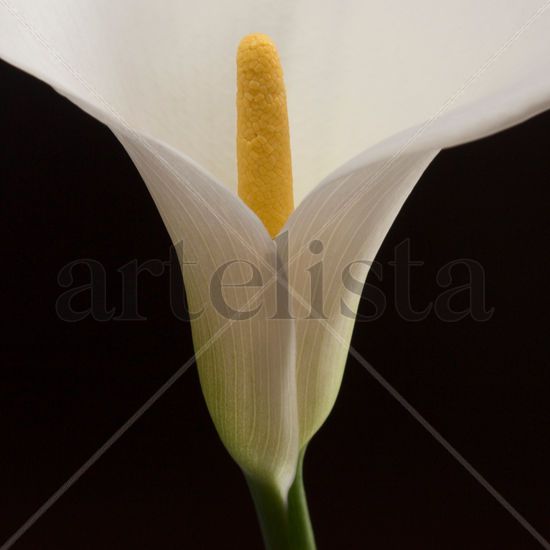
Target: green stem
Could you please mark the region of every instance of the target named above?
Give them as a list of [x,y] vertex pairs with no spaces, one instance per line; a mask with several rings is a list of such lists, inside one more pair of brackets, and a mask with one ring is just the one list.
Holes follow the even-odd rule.
[[316,546],[308,508],[306,495],[303,480],[303,465],[306,448],[305,446],[300,453],[297,469],[296,477],[290,489],[288,498],[289,531],[292,544],[291,548],[298,550],[315,550]]
[[302,472],[305,449],[302,450],[299,459],[296,477],[289,491],[287,503],[276,487],[246,477],[255,505],[265,544],[266,550],[316,550],[315,542],[307,505]]
[[278,490],[274,487],[257,481],[245,475],[254,502],[263,537],[266,550],[290,550],[290,544],[288,526],[287,507],[285,502]]

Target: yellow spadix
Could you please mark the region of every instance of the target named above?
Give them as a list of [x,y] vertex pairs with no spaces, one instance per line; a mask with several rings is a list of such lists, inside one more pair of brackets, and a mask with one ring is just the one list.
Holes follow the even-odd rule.
[[275,45],[266,34],[251,34],[242,39],[239,45],[237,56],[237,150],[238,172],[238,193],[241,198],[259,217],[272,237],[277,235],[293,210],[292,172],[288,118],[285,89],[282,69]]

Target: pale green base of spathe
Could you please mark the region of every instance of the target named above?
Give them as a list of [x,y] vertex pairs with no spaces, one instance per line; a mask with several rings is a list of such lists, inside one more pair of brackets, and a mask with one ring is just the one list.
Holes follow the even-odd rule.
[[261,528],[266,550],[316,550],[315,542],[308,509],[302,474],[305,448],[300,453],[296,477],[289,491],[288,498],[285,502],[278,489],[265,483],[256,481],[246,476],[247,481],[253,498]]

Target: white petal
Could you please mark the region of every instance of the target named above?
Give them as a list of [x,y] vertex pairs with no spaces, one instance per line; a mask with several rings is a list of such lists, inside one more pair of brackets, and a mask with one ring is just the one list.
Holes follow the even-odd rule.
[[540,12],[544,0],[465,0],[444,3],[433,0],[373,0],[365,2],[236,0],[232,2],[167,0],[157,3],[146,0],[3,0],[0,9],[0,56],[50,83],[81,105],[81,98],[104,113],[99,117],[108,123],[115,111],[132,127],[171,145],[191,158],[231,189],[235,189],[235,49],[241,37],[250,32],[270,33],[280,49],[288,92],[297,204],[328,173],[381,140],[432,117],[452,99],[452,107],[469,104],[498,91],[513,89],[537,71],[549,70],[547,36],[550,31],[549,12]]
[[[550,107],[550,73],[536,73],[513,89],[507,89],[445,113],[398,134],[363,153],[340,168],[315,189],[301,204],[288,221],[290,274],[289,282],[294,295],[294,312],[297,317],[297,384],[301,445],[305,444],[323,423],[332,408],[340,386],[354,323],[353,316],[357,310],[359,296],[346,290],[341,279],[345,269],[351,262],[372,261],[404,202],[423,172],[440,149],[485,136],[520,122]],[[319,320],[308,319],[311,292],[309,268],[322,258],[324,275],[324,312],[327,318]],[[352,275],[361,286],[368,272],[368,266],[356,264]],[[323,245],[323,255],[310,254],[308,247],[312,240],[319,240]],[[347,315],[341,311],[344,302]]]
[[[116,134],[126,148],[148,186],[172,238],[180,252],[190,312],[204,312],[192,320],[192,331],[202,388],[212,417],[223,442],[236,461],[251,477],[274,485],[285,495],[294,477],[298,454],[298,437],[296,399],[294,326],[292,320],[269,320],[275,309],[275,285],[268,286],[275,267],[275,246],[256,216],[236,197],[216,183],[201,175],[194,166],[176,152],[157,142],[121,132]],[[228,262],[233,262],[223,274],[224,301],[220,302],[211,294],[213,274]],[[238,320],[220,307],[224,304],[245,312],[261,308],[259,312],[248,319]],[[255,266],[264,286],[237,286],[251,279],[251,265]]]
[[[286,74],[298,203],[321,179],[351,158],[387,138],[436,116],[442,110],[446,111],[476,102],[497,92],[512,90],[528,84],[533,75],[550,72],[548,37],[550,33],[550,10],[540,11],[550,5],[542,0],[521,0],[506,2],[495,0],[464,0],[449,2],[434,0],[373,0],[364,2],[319,2],[300,4],[302,14],[295,14],[296,26],[300,28],[290,43],[283,42],[282,59]],[[309,25],[299,25],[307,10],[311,18]]]
[[[234,47],[245,33],[268,32],[279,46],[288,90],[297,204],[324,175],[337,170],[307,198],[289,222],[291,254],[314,237],[325,241],[325,271],[335,277],[325,287],[330,326],[317,321],[299,321],[299,402],[318,401],[301,412],[302,441],[306,441],[328,414],[338,388],[353,322],[339,317],[338,274],[348,260],[372,259],[412,186],[439,148],[483,136],[519,121],[547,107],[550,89],[548,48],[549,14],[541,0],[502,2],[495,0],[448,2],[391,0],[349,3],[240,0],[233,2],[167,0],[160,5],[144,0],[17,1],[3,0],[0,5],[0,56],[44,80],[116,131],[141,169],[175,240],[187,233],[190,254],[202,259],[203,278],[186,273],[186,285],[195,304],[207,296],[207,279],[222,260],[255,256],[211,212],[205,216],[204,204],[176,185],[173,177],[127,127],[156,138],[148,143],[164,153],[197,191],[202,188],[218,214],[272,261],[274,253],[255,217],[203,172],[210,172],[232,190],[235,186],[234,121]],[[213,365],[214,375],[205,384],[207,397],[222,437],[238,461],[253,469],[271,458],[270,475],[287,480],[294,449],[280,444],[277,439],[294,441],[291,369],[292,341],[287,323],[268,333],[268,321],[240,322],[228,330],[229,337],[205,353],[204,365]],[[237,408],[227,426],[214,405],[219,380],[236,390],[254,375],[253,363],[282,364],[282,374],[268,368],[265,379],[252,381],[256,391],[242,389],[224,402]],[[193,325],[197,348],[223,322],[215,313]],[[305,266],[305,255],[291,269],[291,285],[307,298]],[[336,208],[357,190],[366,189],[365,198],[353,204],[346,216]],[[246,364],[234,370],[236,356],[222,354],[239,340]],[[266,398],[277,394],[276,437],[266,429],[273,421]],[[265,444],[260,457],[243,444],[243,433]],[[189,209],[189,217],[171,214],[176,193]],[[256,411],[261,430],[240,417],[241,400],[247,412]],[[391,159],[391,167],[366,184]],[[319,336],[330,333],[338,346]],[[183,153],[179,157],[161,141]],[[278,394],[271,386],[282,383]]]
[[236,188],[235,133],[236,48],[241,38],[256,27],[259,14],[252,1],[241,2],[237,12],[229,2],[167,0],[159,3],[148,0],[50,0],[5,0],[0,5],[0,56],[50,84],[87,111],[92,105],[94,116],[111,126],[121,123],[163,142],[184,153],[230,188]]
[[[373,162],[364,168],[321,187],[308,196],[289,220],[289,281],[293,299],[293,313],[297,318],[297,391],[301,446],[305,445],[328,416],[338,393],[347,357],[360,294],[346,290],[342,278],[346,265],[363,260],[372,261],[386,234],[411,190],[437,151],[401,156],[390,168],[384,169],[384,161]],[[310,267],[322,260],[323,278],[322,302],[312,299]],[[368,272],[368,265],[355,264],[351,274],[362,285]],[[317,255],[311,252],[308,245],[316,239],[323,245],[323,252]],[[324,319],[308,318],[323,314]],[[344,314],[342,307],[347,308],[348,314]]]
[[[224,297],[235,309],[263,307],[259,314],[248,320],[231,321],[214,307],[210,298],[210,284],[216,269],[228,262],[241,261],[224,272],[224,286],[248,281],[250,270],[242,261],[250,262],[260,271],[262,280],[267,283],[275,266],[275,246],[259,220],[236,196],[207,175],[195,162],[169,145],[173,144],[216,172],[212,159],[223,163],[225,142],[234,147],[234,131],[227,130],[234,120],[234,86],[220,85],[220,76],[234,75],[234,49],[245,30],[233,29],[224,35],[231,47],[213,39],[202,24],[208,10],[202,3],[194,7],[182,2],[167,2],[160,11],[152,2],[58,1],[52,2],[0,3],[0,53],[8,60],[49,83],[83,109],[110,126],[126,148],[146,182],[173,240],[184,262],[194,263],[183,267],[187,294],[192,311],[205,310],[191,325],[203,391],[218,432],[232,456],[249,475],[275,485],[284,493],[294,478],[298,449],[293,322],[288,320],[268,321],[267,311],[274,300],[275,285],[269,286],[259,299],[246,303],[259,288],[225,288]],[[166,143],[147,135],[165,138]]]

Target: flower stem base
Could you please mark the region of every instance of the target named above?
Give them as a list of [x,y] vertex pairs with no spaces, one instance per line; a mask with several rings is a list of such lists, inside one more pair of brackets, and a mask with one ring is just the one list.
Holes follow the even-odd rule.
[[315,542],[308,509],[302,473],[305,448],[299,458],[296,477],[290,489],[286,502],[277,489],[267,484],[256,481],[246,477],[252,495],[264,540],[266,550],[316,550]]

